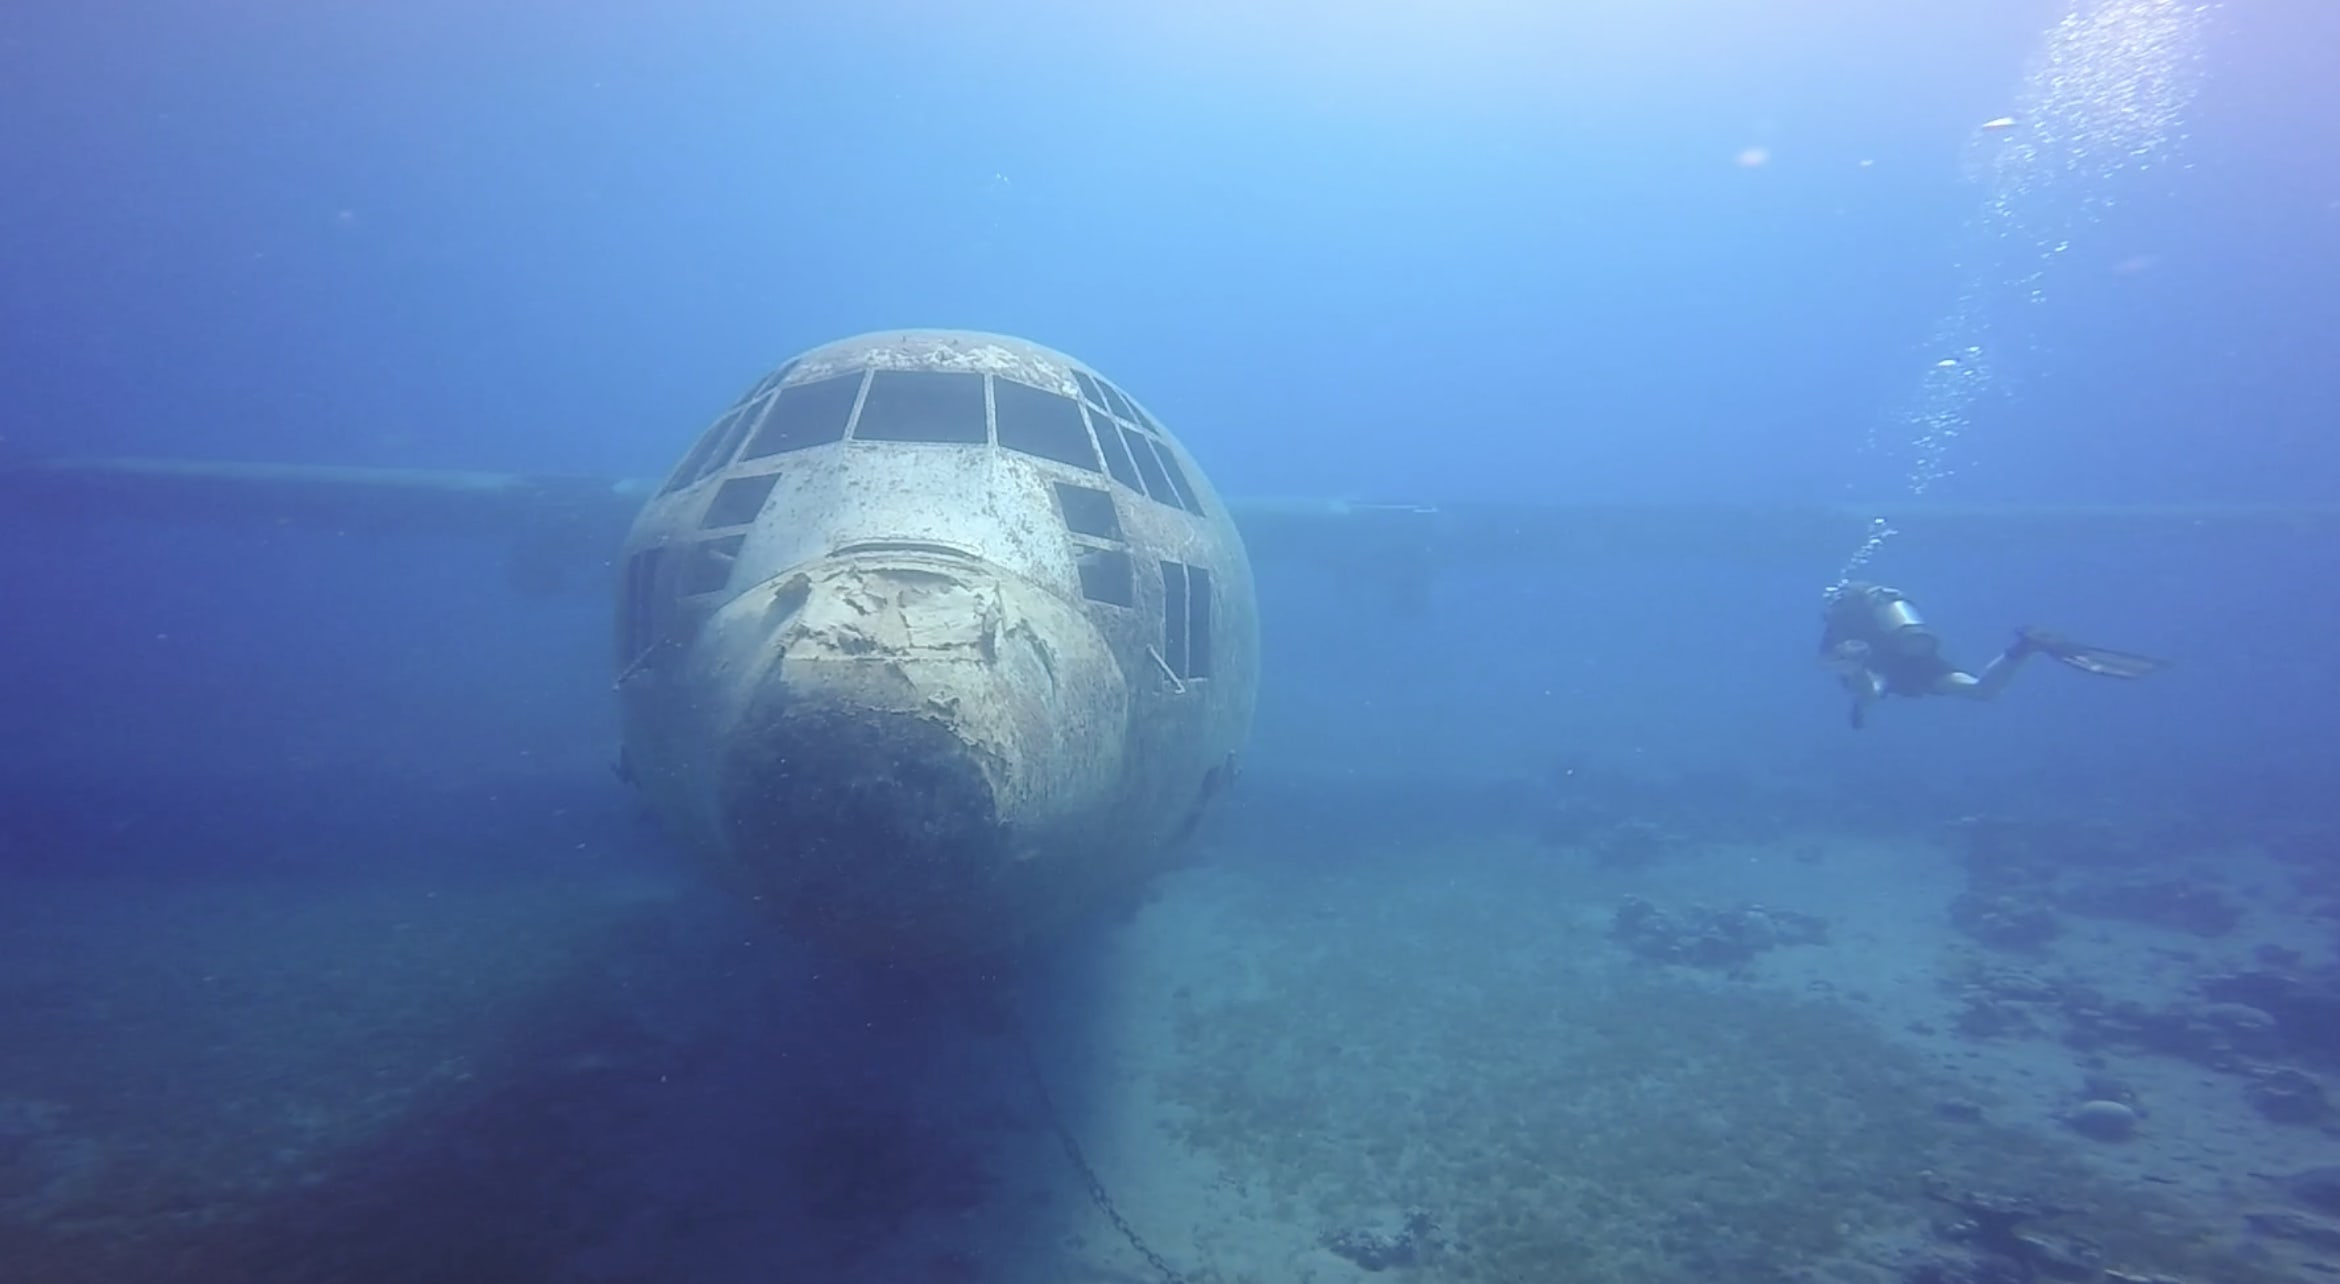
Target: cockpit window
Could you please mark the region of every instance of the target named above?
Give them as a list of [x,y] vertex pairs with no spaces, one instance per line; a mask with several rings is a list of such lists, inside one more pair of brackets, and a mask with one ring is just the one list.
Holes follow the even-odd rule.
[[983,375],[971,372],[875,370],[852,433],[856,440],[982,444],[989,440]]
[[1179,506],[1175,490],[1147,438],[1127,426],[1118,426],[1118,433],[1145,480],[1147,493],[1164,504]]
[[1071,398],[996,376],[991,384],[999,445],[1005,448],[1075,466],[1091,472],[1100,471],[1098,456],[1077,403]]
[[1190,679],[1206,678],[1212,674],[1212,605],[1213,599],[1211,573],[1203,567],[1190,565],[1187,569],[1188,581],[1188,662],[1186,676]]
[[744,533],[699,541],[689,551],[682,571],[680,592],[687,596],[719,592],[727,587],[739,553],[746,539]]
[[1124,538],[1111,493],[1101,489],[1059,482],[1054,488],[1067,529],[1075,534],[1110,540],[1120,540]]
[[777,483],[778,474],[767,474],[728,478],[717,491],[701,521],[701,528],[706,529],[750,524],[755,520]]
[[1164,598],[1164,663],[1178,678],[1190,680],[1210,677],[1212,669],[1212,576],[1207,569],[1165,559],[1161,564]]
[[1078,573],[1084,598],[1103,604],[1127,608],[1135,605],[1133,565],[1130,554],[1123,549],[1080,546],[1075,549]]
[[747,402],[733,407],[705,431],[662,488],[660,494],[670,494],[690,486],[720,468],[738,444],[740,436],[763,409],[764,402]]
[[1164,594],[1164,661],[1169,670],[1180,679],[1187,676],[1189,656],[1188,584],[1185,564],[1164,559],[1160,565]]
[[745,461],[841,440],[862,386],[862,375],[856,373],[805,382],[781,389],[771,409],[740,456]]
[[1097,381],[1104,394],[1107,407],[1118,417],[1134,423],[1138,418],[1133,406],[1115,386],[1101,379]]
[[1199,516],[1205,515],[1198,495],[1155,422],[1113,384],[1075,368],[1073,373],[1106,467],[1115,480],[1166,505],[1180,508]]
[[1072,372],[1076,381],[1081,390],[1083,398],[1092,405],[1101,409],[1107,408],[1107,403],[1098,381],[1084,371],[1076,369]]
[[1144,494],[1145,488],[1119,428],[1101,407],[1090,407],[1088,412],[1097,442],[1102,449],[1108,472],[1113,478],[1134,491]]
[[630,670],[641,664],[658,641],[660,620],[657,591],[664,550],[661,545],[635,551],[626,561],[623,578],[620,659],[621,668]]
[[787,375],[796,368],[797,362],[790,361],[767,373],[754,384],[740,399],[743,403],[759,399],[781,385],[785,380]]
[[1177,504],[1198,516],[1203,515],[1203,510],[1171,448],[1166,442],[1137,434],[1150,445],[1169,481]]

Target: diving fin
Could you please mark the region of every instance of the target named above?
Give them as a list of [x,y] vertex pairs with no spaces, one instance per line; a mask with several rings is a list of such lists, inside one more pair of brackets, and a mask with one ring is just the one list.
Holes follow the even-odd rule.
[[2167,667],[2167,661],[2107,648],[2083,645],[2044,630],[2025,628],[2018,632],[2029,647],[2073,668],[2096,675],[2127,679],[2144,677]]

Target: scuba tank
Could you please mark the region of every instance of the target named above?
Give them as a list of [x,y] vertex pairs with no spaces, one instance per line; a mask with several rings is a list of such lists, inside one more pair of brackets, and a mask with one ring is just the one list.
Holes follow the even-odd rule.
[[1922,616],[1898,589],[1857,581],[1847,583],[1830,592],[1823,649],[1843,640],[1858,640],[1882,654],[1916,658],[1928,657],[1939,652],[1939,639],[1926,627]]
[[1865,594],[1869,610],[1869,622],[1881,648],[1903,656],[1920,657],[1933,655],[1940,650],[1940,641],[1925,625],[1922,617],[1901,592],[1885,586],[1870,586]]

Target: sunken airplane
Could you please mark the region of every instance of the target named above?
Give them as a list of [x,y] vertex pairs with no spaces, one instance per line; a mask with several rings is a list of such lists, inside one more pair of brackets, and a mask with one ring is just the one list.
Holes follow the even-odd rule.
[[1252,719],[1257,683],[1257,614],[1248,557],[1227,508],[1179,442],[1117,385],[1067,356],[1014,337],[918,330],[862,336],[807,351],[766,376],[708,428],[640,512],[624,545],[616,626],[623,771],[677,835],[733,884],[808,938],[859,956],[934,960],[994,952],[1052,931],[1156,872],[1229,781]]
[[664,481],[155,458],[0,459],[0,522],[22,521],[46,548],[56,530],[102,520],[189,522],[250,529],[472,536],[509,541],[516,584],[551,588],[625,539],[616,626],[624,769],[688,844],[815,941],[875,958],[965,958],[1042,936],[1144,883],[1226,786],[1252,716],[1259,658],[1250,553],[1342,580],[1349,602],[1421,600],[1428,578],[1455,568],[1510,579],[1633,557],[1808,566],[1836,556],[1881,520],[2018,556],[2087,535],[2196,542],[2206,528],[2254,531],[2286,542],[2340,540],[2340,505],[1997,505],[1908,500],[1797,504],[1498,501],[1366,504],[1342,499],[1221,499],[1177,442],[1124,392],[1066,356],[1012,338],[918,331],[853,339],[808,352],[756,384]]

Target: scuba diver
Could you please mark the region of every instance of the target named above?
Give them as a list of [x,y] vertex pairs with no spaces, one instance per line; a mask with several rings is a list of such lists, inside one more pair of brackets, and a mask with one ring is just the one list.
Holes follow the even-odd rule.
[[2165,667],[2164,662],[2135,654],[2078,644],[2055,634],[2027,627],[2018,629],[2014,640],[1977,675],[1958,668],[1941,655],[1940,642],[1900,591],[1880,585],[1851,580],[1829,589],[1826,596],[1819,660],[1852,693],[1851,727],[1861,729],[1869,706],[1885,695],[1912,697],[1944,695],[1989,701],[2004,689],[2024,660],[2038,652],[2086,673],[2126,679],[2141,677]]

